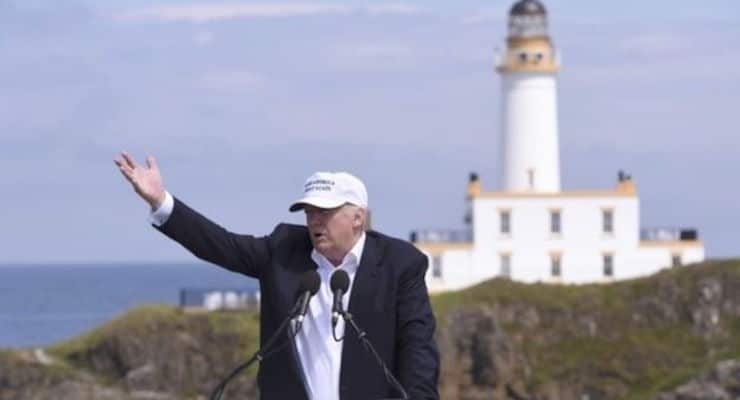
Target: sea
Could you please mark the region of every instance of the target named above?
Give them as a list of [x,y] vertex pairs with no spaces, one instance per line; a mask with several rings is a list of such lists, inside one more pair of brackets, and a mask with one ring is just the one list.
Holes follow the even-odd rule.
[[75,337],[99,326],[123,314],[134,307],[150,304],[179,305],[181,289],[197,290],[234,289],[255,290],[258,285],[257,280],[204,263],[171,264],[136,264],[56,265],[0,265],[0,348],[19,349],[46,346]]

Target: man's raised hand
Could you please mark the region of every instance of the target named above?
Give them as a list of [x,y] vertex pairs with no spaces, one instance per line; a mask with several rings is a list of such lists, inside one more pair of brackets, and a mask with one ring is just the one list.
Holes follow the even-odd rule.
[[123,175],[132,185],[136,193],[138,194],[155,210],[159,208],[165,199],[165,190],[163,184],[161,175],[155,159],[151,155],[146,158],[147,166],[138,165],[131,155],[124,151],[121,153],[120,158],[113,160]]

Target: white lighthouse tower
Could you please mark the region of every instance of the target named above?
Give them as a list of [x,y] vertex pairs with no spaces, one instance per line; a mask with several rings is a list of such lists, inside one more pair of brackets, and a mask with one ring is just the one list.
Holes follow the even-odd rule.
[[517,0],[510,9],[506,51],[498,56],[497,71],[502,79],[500,150],[501,185],[496,191],[485,191],[477,173],[471,174],[466,193],[468,209],[465,229],[426,229],[413,232],[410,239],[430,258],[427,285],[431,291],[456,290],[497,276],[523,282],[574,283],[593,283],[641,277],[665,268],[695,263],[704,260],[704,248],[696,229],[683,227],[642,228],[640,224],[640,206],[637,185],[632,176],[622,171],[617,172],[616,184],[605,189],[561,189],[557,103],[557,78],[559,60],[548,32],[547,12],[540,0]]
[[513,5],[509,14],[507,48],[498,61],[497,70],[502,76],[502,138],[500,159],[502,190],[509,192],[560,192],[560,176],[557,115],[557,84],[556,75],[559,68],[557,56],[548,33],[547,15],[544,6],[538,0],[522,0]]

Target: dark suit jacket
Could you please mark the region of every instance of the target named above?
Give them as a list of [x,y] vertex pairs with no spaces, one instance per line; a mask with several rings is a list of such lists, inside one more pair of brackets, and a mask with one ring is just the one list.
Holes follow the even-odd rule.
[[[359,267],[355,276],[348,310],[376,348],[379,354],[414,400],[438,399],[439,354],[433,338],[435,323],[424,279],[428,259],[410,244],[370,230],[367,237]],[[259,279],[261,293],[260,336],[262,345],[274,333],[293,307],[298,295],[299,281],[303,271],[318,268],[310,257],[312,247],[306,226],[280,224],[266,237],[234,234],[210,221],[175,198],[175,206],[169,219],[158,229],[200,258],[233,271]],[[373,357],[364,350],[356,335],[347,327],[342,353],[340,379],[340,399],[345,400],[373,400],[399,395],[393,391]],[[307,399],[299,362],[292,346],[286,347],[261,363],[258,376],[261,398],[265,400]],[[289,340],[286,333],[280,340]]]

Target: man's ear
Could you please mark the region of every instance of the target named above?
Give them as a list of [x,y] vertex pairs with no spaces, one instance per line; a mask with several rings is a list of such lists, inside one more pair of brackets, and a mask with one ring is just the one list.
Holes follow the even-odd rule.
[[365,224],[366,214],[365,210],[359,207],[357,207],[355,211],[355,216],[353,222],[353,226],[357,228],[363,228]]

